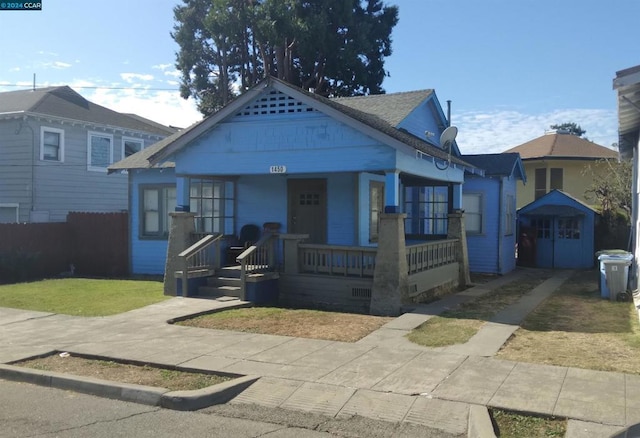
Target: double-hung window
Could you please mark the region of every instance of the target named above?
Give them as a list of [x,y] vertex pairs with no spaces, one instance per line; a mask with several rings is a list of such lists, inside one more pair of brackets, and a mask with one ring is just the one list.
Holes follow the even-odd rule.
[[410,186],[405,188],[404,193],[404,210],[407,216],[405,220],[405,228],[406,234],[412,237],[419,238],[430,237],[434,238],[446,236],[448,228],[448,217],[450,201],[449,190],[447,186]]
[[515,214],[515,195],[507,195],[506,197],[504,218],[505,222],[504,227],[504,235],[510,235],[514,234]]
[[144,144],[143,140],[139,139],[131,138],[127,137],[123,137],[122,142],[122,152],[121,156],[123,159],[128,157],[140,151],[144,148]]
[[94,132],[89,132],[88,135],[87,160],[87,170],[107,172],[107,167],[113,162],[113,136],[109,134]]
[[469,234],[481,234],[483,231],[483,198],[481,193],[465,193],[463,196],[463,206],[465,222],[465,231]]
[[190,211],[195,214],[195,226],[196,232],[203,233],[209,233],[234,234],[234,184],[230,181],[217,180],[204,178],[192,178],[190,181]]
[[40,150],[40,160],[45,161],[64,162],[64,131],[60,129],[45,127],[41,127],[40,136],[40,141],[41,145]]
[[172,185],[154,185],[152,186],[141,186],[140,191],[140,236],[144,238],[151,238],[166,239],[168,236],[170,223],[169,218],[169,213],[175,211],[176,203],[176,187]]

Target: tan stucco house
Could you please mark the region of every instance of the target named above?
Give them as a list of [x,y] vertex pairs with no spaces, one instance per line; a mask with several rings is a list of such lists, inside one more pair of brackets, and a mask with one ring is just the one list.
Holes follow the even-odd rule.
[[544,135],[515,147],[506,151],[510,153],[516,152],[520,154],[528,179],[526,186],[522,181],[518,181],[517,192],[517,209],[527,205],[555,189],[560,190],[587,204],[593,204],[593,200],[585,197],[585,192],[590,186],[592,182],[592,173],[584,173],[586,166],[591,166],[594,172],[606,172],[606,164],[598,162],[603,159],[618,159],[618,151],[597,144],[568,132],[559,130],[548,132]]

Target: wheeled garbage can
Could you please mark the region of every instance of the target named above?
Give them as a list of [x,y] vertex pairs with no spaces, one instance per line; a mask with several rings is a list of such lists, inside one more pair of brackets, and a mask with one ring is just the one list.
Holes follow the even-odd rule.
[[633,259],[633,255],[627,251],[621,250],[607,250],[596,253],[599,262],[600,278],[599,282],[601,297],[615,301],[621,298],[625,298],[627,293],[629,268]]

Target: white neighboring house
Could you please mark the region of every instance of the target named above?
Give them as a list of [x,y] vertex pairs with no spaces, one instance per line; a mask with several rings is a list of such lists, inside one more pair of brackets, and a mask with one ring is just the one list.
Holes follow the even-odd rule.
[[640,224],[640,216],[638,210],[640,206],[640,157],[640,65],[616,72],[616,76],[613,82],[613,88],[617,91],[618,111],[619,150],[622,159],[631,159],[633,163],[632,202],[631,243],[630,249],[634,256],[630,277],[630,289],[635,291],[638,287],[638,268],[640,264],[640,240],[639,236]]
[[68,86],[35,89],[0,93],[0,223],[63,222],[70,211],[87,212],[115,212],[127,210],[128,189],[126,175],[107,175],[108,166],[174,133],[177,130],[138,116],[120,113],[90,102]]

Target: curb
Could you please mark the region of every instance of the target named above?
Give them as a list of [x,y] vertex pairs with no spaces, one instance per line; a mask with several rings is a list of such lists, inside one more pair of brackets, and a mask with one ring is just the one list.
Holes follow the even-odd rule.
[[88,377],[31,369],[10,365],[0,364],[0,378],[82,393],[102,397],[177,410],[186,411],[198,410],[212,405],[225,403],[238,395],[257,380],[259,376],[244,376],[202,389],[189,391],[169,391],[168,389],[110,381]]
[[486,406],[475,405],[471,405],[469,410],[468,425],[468,429],[467,438],[496,438],[495,432]]

